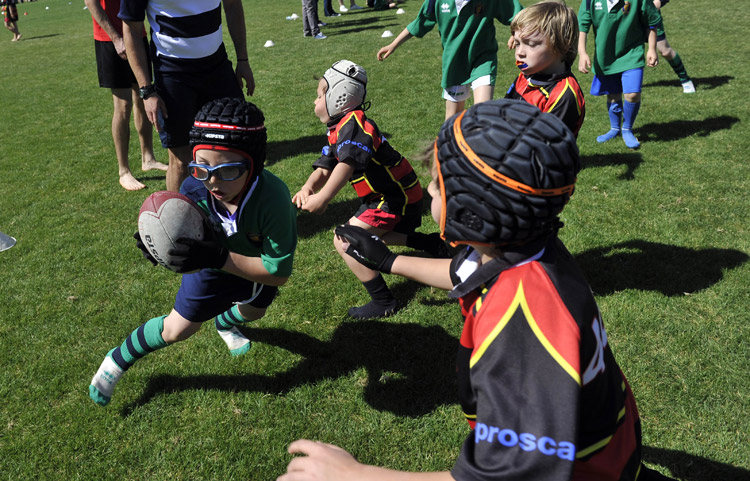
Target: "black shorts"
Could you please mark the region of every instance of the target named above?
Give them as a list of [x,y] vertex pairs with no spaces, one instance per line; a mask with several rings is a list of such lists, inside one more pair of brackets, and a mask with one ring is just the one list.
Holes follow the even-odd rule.
[[197,112],[209,101],[226,97],[245,98],[236,77],[230,60],[225,60],[221,65],[207,73],[180,73],[160,74],[157,69],[154,83],[158,94],[165,104],[168,115],[167,119],[159,115],[161,129],[159,133],[162,145],[165,149],[189,145],[189,132],[193,124]]
[[[98,78],[100,87],[114,89],[131,88],[137,81],[133,73],[127,60],[121,58],[116,51],[113,42],[109,41],[101,41],[95,40],[95,48]],[[148,42],[145,36],[142,40],[148,56]],[[148,62],[149,74],[151,78],[151,61]]]
[[17,10],[14,4],[8,4],[5,9],[4,19],[4,23],[14,22],[18,22],[18,15]]

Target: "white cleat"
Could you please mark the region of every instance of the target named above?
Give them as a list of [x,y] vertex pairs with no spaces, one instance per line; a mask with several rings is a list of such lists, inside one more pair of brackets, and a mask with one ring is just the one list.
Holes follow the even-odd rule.
[[92,400],[103,406],[108,405],[115,387],[122,376],[124,372],[114,361],[108,353],[97,372],[93,378],[89,387],[89,393]]
[[248,352],[251,346],[250,340],[241,333],[236,327],[233,327],[228,330],[221,330],[217,329],[217,332],[227,345],[232,356],[238,356]]
[[683,93],[687,94],[696,92],[695,86],[691,80],[688,81],[683,83],[682,82]]

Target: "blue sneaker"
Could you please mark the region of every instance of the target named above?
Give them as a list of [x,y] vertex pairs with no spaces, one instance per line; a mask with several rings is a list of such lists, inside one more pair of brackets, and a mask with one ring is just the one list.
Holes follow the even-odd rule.
[[325,35],[321,32],[321,33],[316,34],[313,38],[317,40],[325,39],[328,37]]

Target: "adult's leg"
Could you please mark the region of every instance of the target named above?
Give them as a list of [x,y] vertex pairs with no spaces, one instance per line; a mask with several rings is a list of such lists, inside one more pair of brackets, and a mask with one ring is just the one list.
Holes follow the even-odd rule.
[[131,88],[132,95],[133,115],[135,125],[139,138],[143,171],[156,170],[167,171],[168,166],[159,162],[155,158],[153,143],[153,126],[148,120],[144,106],[143,101],[139,96],[136,88]]
[[169,159],[169,163],[166,176],[166,181],[167,189],[174,192],[178,192],[182,183],[188,176],[188,165],[192,158],[192,156],[189,145],[177,147],[171,147],[168,149]]
[[146,186],[140,182],[133,176],[129,166],[129,161],[130,117],[132,108],[131,89],[127,88],[112,88],[111,91],[113,96],[114,110],[112,121],[112,133],[118,165],[118,171],[119,181],[122,187],[131,191],[143,189]]

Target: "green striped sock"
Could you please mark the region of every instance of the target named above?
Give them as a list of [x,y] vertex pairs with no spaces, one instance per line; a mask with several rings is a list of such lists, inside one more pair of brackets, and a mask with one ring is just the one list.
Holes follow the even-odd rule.
[[234,305],[233,307],[223,313],[215,317],[215,325],[218,330],[223,331],[231,329],[231,328],[242,324],[249,321],[240,314],[239,305]]
[[672,60],[667,61],[679,78],[682,83],[686,82],[690,80],[690,78],[687,73],[683,63],[678,53],[675,51],[675,55]]
[[131,366],[139,359],[149,353],[168,345],[162,337],[165,316],[161,316],[152,319],[143,324],[131,333],[120,346],[114,349],[111,354],[112,359],[124,370],[128,369]]

